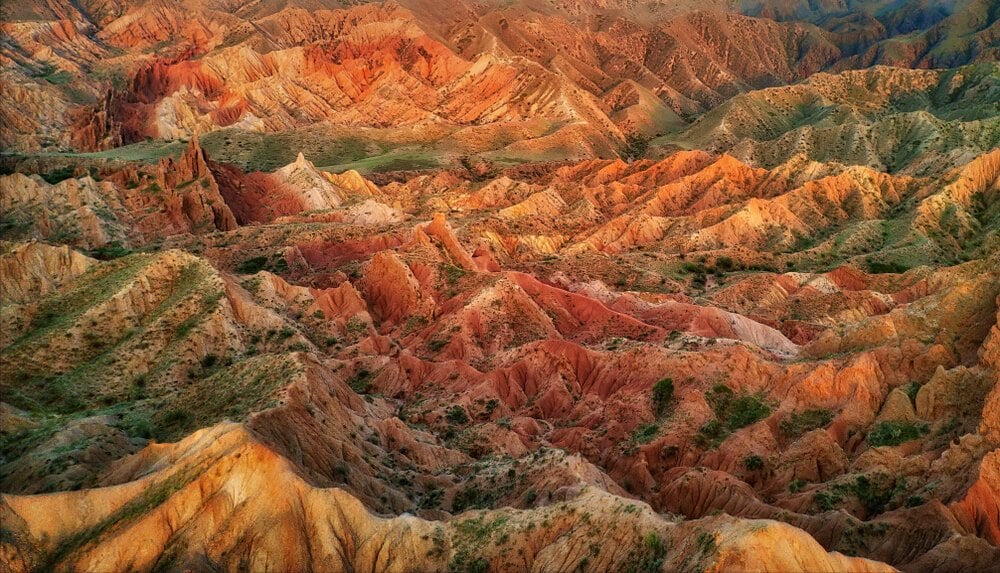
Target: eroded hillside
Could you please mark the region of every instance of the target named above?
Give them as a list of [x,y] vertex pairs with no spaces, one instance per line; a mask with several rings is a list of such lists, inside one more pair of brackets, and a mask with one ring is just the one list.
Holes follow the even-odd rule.
[[996,571],[1000,553],[1000,173],[996,7],[985,1],[500,2],[132,1],[54,1],[3,7],[0,216],[0,569],[15,571],[907,571]]

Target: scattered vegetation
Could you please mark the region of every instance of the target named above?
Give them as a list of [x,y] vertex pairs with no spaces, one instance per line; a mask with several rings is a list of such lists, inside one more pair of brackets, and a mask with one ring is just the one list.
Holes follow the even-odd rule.
[[431,352],[436,353],[442,350],[444,347],[448,345],[450,341],[450,337],[441,337],[430,340],[427,344],[428,348]]
[[836,509],[843,498],[837,491],[824,490],[814,494],[813,501],[821,511],[830,511]]
[[71,178],[74,176],[74,168],[71,166],[66,166],[44,173],[40,173],[39,176],[48,183],[54,185]]
[[73,74],[68,71],[60,69],[50,62],[46,62],[40,65],[33,74],[34,77],[43,79],[49,83],[55,85],[63,85],[68,83],[73,80]]
[[439,270],[443,278],[448,286],[454,286],[463,278],[467,275],[467,271],[459,266],[447,263],[441,263],[439,266]]
[[909,270],[909,267],[901,263],[893,261],[878,261],[869,257],[866,261],[869,273],[878,274],[884,274],[888,273],[895,274],[899,274],[904,273]]
[[660,430],[660,426],[654,422],[649,424],[645,424],[641,426],[633,433],[632,440],[638,444],[644,444],[653,440]]
[[126,256],[132,253],[133,251],[121,245],[121,242],[115,241],[88,251],[87,254],[93,258],[104,261],[108,261]]
[[247,259],[243,261],[236,266],[236,272],[240,274],[255,274],[261,271],[266,270],[275,274],[280,274],[288,271],[288,266],[283,254],[278,253],[270,256],[258,256]]
[[696,541],[698,549],[703,555],[707,555],[713,553],[717,547],[716,539],[714,534],[707,532],[700,532]]
[[674,390],[673,380],[670,378],[665,378],[654,384],[652,394],[653,408],[657,415],[662,415],[667,408],[673,396]]
[[779,425],[779,430],[784,434],[790,437],[795,438],[799,437],[810,431],[828,426],[832,421],[834,416],[832,411],[825,409],[809,409],[802,411],[794,412],[782,419]]
[[631,552],[627,561],[624,567],[624,571],[631,573],[651,573],[660,571],[662,567],[667,554],[667,547],[661,535],[657,532],[653,531],[646,534],[642,539],[640,546]]
[[348,381],[349,387],[357,393],[362,394],[367,393],[370,387],[372,377],[372,373],[368,370],[364,368],[359,368],[355,373]]
[[634,133],[626,137],[625,145],[621,152],[622,158],[629,161],[633,161],[643,158],[648,150],[649,140],[640,134]]
[[135,520],[163,504],[173,495],[187,484],[190,478],[182,472],[178,472],[160,483],[149,488],[93,527],[84,530],[66,539],[50,554],[46,556],[46,563],[38,570],[52,570],[67,557],[94,540],[100,538],[105,532],[109,531],[122,524],[126,524]]
[[457,405],[453,405],[447,409],[445,416],[447,421],[451,424],[456,425],[463,425],[469,423],[469,418],[464,408]]
[[500,516],[487,521],[484,515],[461,521],[455,524],[455,532],[453,538],[454,554],[448,565],[448,573],[485,573],[489,568],[489,562],[482,554],[484,547],[492,541],[499,543],[507,537],[504,531],[509,519],[505,516]]
[[757,471],[763,469],[765,465],[764,459],[760,456],[756,454],[752,454],[744,457],[743,464],[744,468],[750,471]]
[[695,442],[702,447],[711,448],[718,447],[731,432],[747,426],[766,418],[771,413],[771,408],[759,395],[742,393],[738,394],[728,387],[721,383],[715,385],[705,396],[706,400],[713,410],[715,417],[700,428]]
[[884,446],[896,446],[901,444],[918,438],[928,433],[929,429],[928,425],[924,423],[903,421],[883,421],[875,424],[867,436],[868,444],[873,447]]
[[838,508],[847,496],[855,497],[870,517],[884,512],[893,499],[905,499],[905,504],[914,504],[919,505],[923,503],[923,499],[918,496],[906,496],[907,487],[905,478],[894,478],[883,473],[875,473],[856,476],[853,480],[837,483],[827,489],[814,493],[813,500],[815,506],[821,511],[829,511]]
[[905,480],[900,480],[900,485],[884,474],[877,473],[871,476],[863,475],[859,476],[848,486],[848,490],[852,493],[871,515],[876,515],[884,511],[886,506],[895,494],[897,486],[905,487]]

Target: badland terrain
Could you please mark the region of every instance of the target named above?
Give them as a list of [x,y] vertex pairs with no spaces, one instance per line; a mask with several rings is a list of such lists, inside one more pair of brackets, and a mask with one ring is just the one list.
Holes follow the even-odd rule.
[[0,140],[0,568],[6,571],[859,571],[1000,571],[1000,4],[993,0],[661,0],[388,0],[47,0],[2,4]]

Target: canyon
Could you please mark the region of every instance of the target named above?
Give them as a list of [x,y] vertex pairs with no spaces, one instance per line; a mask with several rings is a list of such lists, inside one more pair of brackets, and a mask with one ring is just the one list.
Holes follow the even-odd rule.
[[759,0],[682,2],[585,0],[339,2],[335,0],[53,0],[3,8],[0,188],[0,568],[12,571],[956,571],[1000,571],[1000,9],[990,0],[798,2]]

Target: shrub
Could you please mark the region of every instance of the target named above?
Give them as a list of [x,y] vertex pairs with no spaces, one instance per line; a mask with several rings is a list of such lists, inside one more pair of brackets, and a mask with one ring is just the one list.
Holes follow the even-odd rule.
[[638,428],[633,435],[633,439],[636,443],[643,444],[650,442],[655,437],[659,431],[659,425],[655,423],[646,424]]
[[424,509],[435,508],[439,507],[444,493],[442,489],[438,488],[432,488],[425,493],[419,500],[418,507]]
[[761,400],[758,396],[748,395],[744,395],[736,398],[732,403],[727,421],[730,429],[735,430],[750,425],[767,417],[770,413],[770,407]]
[[848,488],[872,516],[878,514],[883,511],[895,493],[895,486],[886,475],[877,473],[870,476],[864,475],[858,476]]
[[625,159],[630,161],[639,159],[643,157],[648,149],[649,141],[640,134],[631,134],[626,137],[625,147],[622,149],[621,156]]
[[764,468],[764,459],[760,456],[756,454],[752,454],[744,458],[743,463],[744,468],[750,471],[755,471],[760,470]]
[[809,409],[801,412],[794,412],[783,419],[779,424],[779,430],[783,433],[791,437],[798,437],[810,431],[827,426],[833,420],[833,412],[825,409]]
[[705,269],[702,264],[698,263],[684,262],[681,267],[684,272],[688,273],[701,274],[705,274]]
[[334,466],[333,473],[336,478],[337,479],[342,482],[346,482],[349,475],[350,471],[347,465],[341,463]]
[[147,396],[144,386],[134,385],[130,388],[129,395],[129,399],[135,401],[145,399]]
[[643,538],[643,542],[639,558],[635,566],[629,570],[641,572],[656,572],[661,570],[667,551],[663,538],[656,532],[650,532]]
[[446,412],[446,418],[449,423],[459,425],[468,423],[469,419],[465,410],[461,406],[455,405],[449,408]]
[[[165,413],[163,420],[163,427],[181,430],[185,430],[194,422],[195,418],[191,412],[183,408],[173,408]],[[161,438],[169,436],[171,432],[165,432],[161,430],[157,432],[157,436]]]
[[142,438],[149,439],[153,437],[152,429],[149,420],[144,417],[138,417],[131,425],[131,430],[134,435]]
[[50,184],[54,185],[62,181],[74,177],[74,168],[70,166],[59,168],[49,172],[39,174],[41,178]]
[[716,548],[716,540],[713,534],[706,532],[700,532],[696,541],[699,550],[704,554],[712,553]]
[[746,394],[736,395],[733,390],[722,384],[716,384],[706,395],[706,399],[718,418],[726,421],[727,428],[731,431],[742,428],[765,418],[770,414],[770,408],[759,396]]
[[201,364],[203,368],[207,369],[212,367],[217,364],[218,360],[217,355],[209,353],[204,356],[201,360]]
[[280,252],[272,256],[274,261],[269,263],[269,258],[266,256],[261,256],[253,257],[244,261],[237,265],[236,270],[238,274],[255,274],[263,270],[267,270],[276,274],[282,274],[288,270],[288,264],[284,257]]
[[712,419],[706,423],[700,428],[695,440],[698,445],[705,448],[713,448],[718,446],[729,434],[723,424],[717,419]]
[[364,368],[360,368],[352,378],[348,380],[348,384],[351,389],[360,394],[366,393],[370,387],[371,379],[371,372]]
[[897,274],[905,273],[910,268],[903,264],[893,261],[881,262],[883,261],[867,261],[870,273],[877,274],[882,274],[886,273]]
[[723,384],[715,384],[705,395],[706,400],[716,414],[719,415],[727,409],[731,401],[734,394],[733,390]]
[[671,400],[674,392],[673,381],[671,378],[664,378],[653,385],[652,396],[654,409],[658,415],[664,411]]
[[267,257],[263,256],[258,256],[246,260],[237,265],[236,271],[241,274],[255,274],[264,269],[267,264]]
[[428,342],[428,347],[431,351],[436,353],[441,350],[450,342],[450,338],[435,338]]
[[821,511],[830,511],[836,508],[843,498],[840,494],[834,491],[821,491],[814,494],[813,499],[814,502]]
[[471,485],[457,492],[452,502],[452,506],[453,512],[461,512],[467,509],[479,509],[492,507],[499,495],[499,489],[483,489],[475,485]]
[[[640,573],[661,571],[667,552],[666,544],[658,532],[653,531],[645,535],[638,546],[629,553],[627,560],[623,565],[622,571],[626,573]],[[591,553],[596,556],[600,550],[600,546],[592,545]]]
[[132,251],[122,246],[120,242],[116,241],[94,249],[93,249],[88,252],[89,256],[101,260],[106,261],[116,259],[132,253]]
[[876,424],[869,433],[867,438],[869,445],[874,447],[883,446],[896,446],[909,441],[916,439],[925,434],[929,431],[927,424],[902,421],[884,421]]

